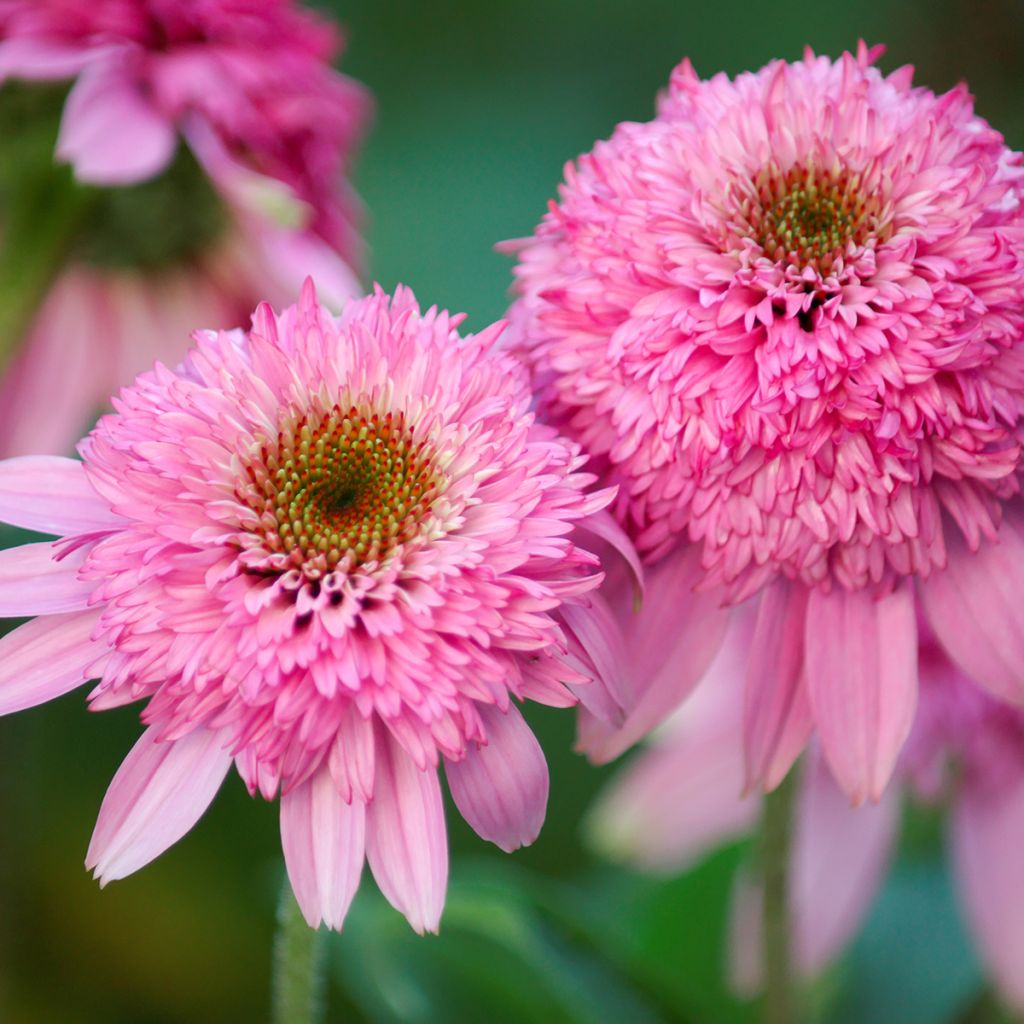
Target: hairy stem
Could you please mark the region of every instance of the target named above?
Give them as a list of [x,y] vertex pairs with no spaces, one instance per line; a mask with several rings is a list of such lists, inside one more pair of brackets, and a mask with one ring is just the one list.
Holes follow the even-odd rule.
[[275,941],[272,986],[273,1024],[317,1024],[323,1019],[324,1007],[325,936],[321,931],[310,928],[304,919],[286,878],[279,906]]

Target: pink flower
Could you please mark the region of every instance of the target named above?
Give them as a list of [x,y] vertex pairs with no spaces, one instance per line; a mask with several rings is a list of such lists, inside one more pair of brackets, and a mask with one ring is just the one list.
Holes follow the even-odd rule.
[[307,921],[340,928],[366,857],[383,892],[417,930],[436,929],[444,898],[448,859],[437,765],[443,760],[455,804],[478,833],[508,851],[535,839],[544,817],[549,777],[541,749],[509,697],[566,707],[576,701],[568,686],[594,690],[597,624],[589,595],[601,580],[595,557],[575,544],[576,526],[606,532],[598,514],[612,494],[590,493],[579,450],[533,419],[526,376],[513,358],[492,350],[503,324],[462,340],[447,313],[421,312],[408,290],[351,302],[338,321],[320,307],[308,282],[299,304],[276,317],[265,304],[258,309],[250,332],[201,332],[181,370],[159,365],[126,389],[80,448],[84,463],[55,457],[27,457],[0,462],[0,520],[63,537],[0,553],[0,615],[39,616],[0,639],[0,712],[36,705],[99,676],[90,700],[97,711],[144,699],[147,730],[121,766],[103,803],[86,862],[104,883],[127,875],[159,855],[199,820],[233,762],[252,793],[281,797],[281,837],[290,878]]
[[[791,883],[795,962],[803,975],[812,976],[834,959],[854,936],[870,907],[898,837],[901,797],[953,806],[948,831],[955,881],[965,917],[985,964],[1007,1001],[1024,1010],[1024,869],[1017,851],[1024,840],[1024,713],[979,691],[950,663],[923,625],[920,709],[897,768],[898,786],[889,787],[878,803],[853,809],[814,751],[803,767],[797,799]],[[753,616],[745,609],[696,695],[655,738],[651,748],[633,760],[596,805],[591,820],[592,836],[608,853],[656,872],[679,872],[722,843],[743,835],[759,819],[759,795],[743,796],[743,749],[739,691],[743,684],[743,663]],[[748,993],[760,986],[760,890],[748,875],[737,877],[732,912],[732,974],[736,987]]]
[[[362,88],[332,70],[329,61],[338,45],[330,25],[282,0],[206,0],[184,3],[161,0],[0,0],[0,78],[75,80],[63,109],[56,154],[71,163],[79,181],[105,187],[79,194],[77,216],[67,215],[74,236],[54,257],[67,258],[0,379],[1,455],[68,452],[113,392],[159,358],[176,364],[184,354],[191,326],[198,322],[226,328],[242,324],[261,297],[279,303],[293,301],[306,275],[313,274],[323,295],[336,307],[362,290],[351,266],[359,261],[355,203],[344,177],[369,107]],[[189,143],[186,152],[177,151],[179,134]],[[0,350],[19,339],[0,338]],[[34,122],[24,126],[45,137]]]
[[[1000,698],[1024,704],[1024,508],[1019,498],[1024,371],[1023,233],[1021,160],[979,116],[963,86],[941,96],[912,85],[909,67],[885,77],[870,64],[880,51],[861,47],[834,62],[809,53],[797,64],[774,62],[757,73],[699,81],[687,61],[676,69],[653,122],[624,124],[567,170],[560,196],[532,238],[516,244],[519,299],[510,315],[549,417],[591,452],[605,482],[620,485],[615,511],[651,567],[647,605],[637,627],[651,642],[634,641],[640,676],[657,676],[619,733],[584,722],[585,743],[599,759],[618,754],[684,697],[711,661],[731,606],[755,595],[759,606],[749,652],[744,717],[747,781],[771,787],[782,777],[814,729],[841,788],[855,801],[879,798],[912,723],[918,687],[918,607],[949,654],[973,680]],[[700,627],[675,614],[676,630],[649,629],[642,620],[681,603]]]

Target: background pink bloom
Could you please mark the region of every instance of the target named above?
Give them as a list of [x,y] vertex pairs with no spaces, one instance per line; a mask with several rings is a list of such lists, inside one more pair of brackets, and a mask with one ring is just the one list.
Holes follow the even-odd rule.
[[[757,595],[745,697],[744,728],[748,781],[772,787],[815,730],[837,782],[855,802],[879,798],[913,721],[918,685],[917,611],[920,606],[945,649],[971,678],[1001,699],[1024,703],[1024,538],[1019,494],[1024,312],[1018,285],[1024,263],[1020,157],[977,115],[963,87],[940,96],[912,85],[909,67],[885,77],[871,65],[878,52],[863,47],[834,61],[809,54],[799,63],[774,62],[756,73],[700,81],[686,61],[675,71],[653,122],[624,124],[566,171],[566,183],[533,238],[516,243],[518,300],[512,311],[518,349],[530,366],[547,415],[592,452],[606,482],[620,485],[615,513],[648,561],[650,589],[707,621],[696,642],[685,626],[642,654],[642,676],[654,680],[639,701],[663,712],[686,695],[707,667],[729,607]],[[619,733],[584,722],[584,744],[601,760],[615,755],[653,723],[637,709]],[[647,605],[631,629],[666,611]]]
[[[870,908],[897,841],[901,798],[952,804],[948,838],[960,904],[981,957],[1004,997],[1017,1008],[1024,1008],[1024,869],[1015,853],[1024,839],[1024,714],[978,691],[952,664],[929,637],[922,644],[921,701],[914,727],[897,768],[897,781],[876,804],[853,809],[814,750],[802,766],[791,865],[791,905],[796,963],[804,977],[814,976],[838,956],[855,935]],[[594,808],[590,824],[593,840],[610,855],[649,870],[670,873],[681,872],[722,843],[738,838],[757,823],[760,795],[742,795],[743,738],[739,710],[746,608],[696,694],[655,737],[650,748],[631,761]],[[745,871],[735,882],[732,911],[731,975],[738,990],[751,994],[760,987],[760,888]]]
[[409,291],[351,302],[338,322],[319,306],[309,283],[299,304],[276,317],[262,305],[249,332],[202,332],[179,372],[159,364],[126,389],[80,448],[84,464],[51,456],[0,462],[0,521],[63,536],[59,542],[27,545],[0,553],[0,615],[40,615],[0,640],[0,711],[9,712],[48,700],[98,676],[90,702],[97,711],[145,698],[147,730],[121,766],[104,800],[86,862],[103,882],[122,878],[159,855],[198,821],[233,762],[252,793],[281,797],[282,844],[293,888],[308,922],[340,928],[366,857],[383,892],[417,930],[436,929],[444,900],[448,857],[437,767],[443,759],[455,804],[478,833],[507,851],[534,840],[544,817],[548,784],[544,754],[510,698],[568,706],[607,662],[589,593],[601,582],[596,559],[572,538],[612,497],[607,491],[589,495],[579,450],[533,420],[526,377],[512,357],[490,351],[504,324],[462,340],[447,313],[421,313]]

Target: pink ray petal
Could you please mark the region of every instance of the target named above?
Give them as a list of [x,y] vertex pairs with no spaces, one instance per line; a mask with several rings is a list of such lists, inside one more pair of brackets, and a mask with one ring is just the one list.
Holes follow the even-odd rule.
[[357,799],[347,802],[343,800],[327,768],[323,766],[311,778],[281,797],[280,824],[283,850],[289,878],[298,903],[309,926],[315,928],[322,922],[329,928],[340,930],[352,899],[359,885],[365,853],[365,805]]
[[923,607],[936,636],[949,655],[972,679],[998,697],[1019,704],[1024,704],[1024,516],[1018,506],[1006,514],[998,533],[998,544],[983,543],[977,552],[972,552],[956,530],[946,540],[948,556],[947,569],[933,573],[918,584]]
[[477,706],[487,735],[487,745],[469,748],[462,762],[446,762],[446,772],[452,796],[462,815],[480,836],[508,852],[533,842],[539,834],[546,812],[549,784],[547,763],[538,741],[518,710],[512,705],[503,713],[493,706]]
[[979,787],[967,781],[955,806],[951,826],[953,864],[962,906],[981,956],[1004,997],[1019,1011],[1024,1011],[1024,915],[1021,911],[1021,895],[1024,891],[1024,858],[1020,855],[1024,838],[1024,779],[1018,767],[994,785]]
[[448,856],[442,797],[436,769],[419,770],[412,759],[383,728],[378,727],[373,800],[367,807],[366,853],[372,872],[383,894],[396,909],[403,913],[417,932],[437,931],[445,897],[448,869]]
[[877,600],[869,591],[837,588],[830,593],[814,590],[808,603],[806,626],[806,679],[817,730],[827,759],[838,782],[855,804],[880,798],[913,721],[918,692],[917,631],[913,590],[906,583]]
[[39,455],[18,457],[0,461],[0,522],[39,532],[63,535],[106,530],[122,525],[124,520],[114,514],[88,481],[83,464],[77,460],[58,456]]
[[802,678],[805,622],[808,592],[804,585],[782,580],[765,589],[758,607],[757,619],[751,643],[744,700],[743,726],[747,788],[760,785],[769,790],[778,785],[806,744],[813,727],[810,705]]
[[125,877],[153,860],[181,838],[196,824],[215,796],[232,763],[232,757],[222,734],[201,727],[178,740],[159,742],[155,727],[150,727],[133,747],[116,773],[104,798],[87,854],[86,867],[94,872],[102,885]]
[[24,545],[0,551],[0,617],[15,617],[57,614],[85,609],[96,584],[78,579],[77,573],[84,556],[81,549],[56,562],[57,549],[51,542]]
[[98,609],[81,612],[35,618],[0,638],[0,714],[7,714],[40,704],[60,696],[87,682],[108,650],[107,641],[90,639],[100,616]]
[[0,43],[0,84],[9,77],[36,81],[57,80],[72,77],[81,71],[95,56],[92,48],[84,44],[26,37],[8,39]]
[[146,100],[136,83],[119,69],[98,63],[86,69],[79,77],[66,102],[57,145],[57,157],[73,165],[77,179],[92,184],[106,186],[133,184],[150,178],[164,169],[172,158],[177,140],[174,125]]

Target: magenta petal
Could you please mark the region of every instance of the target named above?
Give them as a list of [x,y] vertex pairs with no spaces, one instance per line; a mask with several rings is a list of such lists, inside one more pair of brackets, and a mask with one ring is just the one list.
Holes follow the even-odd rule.
[[892,787],[884,792],[878,803],[852,809],[846,795],[840,791],[820,758],[811,757],[805,766],[796,811],[796,834],[793,854],[791,895],[796,963],[804,976],[814,975],[838,956],[857,931],[868,912],[886,869],[899,826],[900,802]]
[[289,878],[298,903],[309,926],[315,928],[322,922],[332,929],[340,930],[352,899],[359,885],[365,850],[365,805],[357,799],[349,803],[342,799],[327,767],[321,767],[314,776],[281,797],[280,822],[283,850]]
[[54,560],[57,553],[54,543],[44,542],[0,550],[0,617],[16,617],[54,614],[81,610],[86,608],[95,583],[78,579],[77,571],[82,561],[82,552],[77,552],[59,561]]
[[953,863],[963,909],[975,941],[988,969],[1005,998],[1019,1011],[1024,1011],[1024,915],[1021,911],[1021,897],[1024,887],[1024,778],[1018,768],[1008,766],[1009,777],[981,788],[967,781],[955,806],[952,822]]
[[375,765],[374,798],[367,808],[366,853],[372,872],[382,892],[391,904],[404,915],[418,933],[437,930],[444,903],[448,870],[447,846],[442,798],[436,769],[419,770],[412,759],[384,729],[378,727]]
[[811,708],[803,680],[804,630],[808,593],[804,585],[782,580],[765,589],[760,601],[750,649],[744,697],[743,738],[746,761],[746,786],[760,785],[769,790],[778,785],[806,744],[813,727]]
[[106,641],[92,641],[91,636],[101,612],[90,611],[34,619],[0,638],[0,714],[7,714],[40,704],[60,696],[88,681],[92,672],[98,671],[97,662],[108,652]]
[[947,569],[933,573],[918,584],[923,607],[934,633],[951,658],[974,680],[998,697],[1019,704],[1024,703],[1024,518],[1019,507],[1007,512],[998,534],[998,544],[984,543],[977,552],[972,552],[958,532],[951,531],[947,541]]
[[462,762],[446,762],[446,772],[452,796],[462,815],[480,836],[508,852],[533,842],[539,834],[546,812],[549,784],[548,768],[543,752],[532,731],[514,706],[503,713],[493,706],[477,706],[487,737],[487,745],[477,748],[471,746]]
[[57,146],[57,157],[73,165],[76,177],[81,181],[102,186],[119,186],[144,181],[163,170],[171,160],[176,144],[176,132],[172,123],[149,103],[133,79],[101,63],[88,68],[81,75],[66,100]]
[[213,799],[232,763],[232,757],[221,734],[200,728],[178,740],[159,742],[152,726],[142,736],[122,763],[104,797],[86,858],[86,867],[93,870],[102,885],[123,878],[153,860],[181,838],[195,825]]
[[913,590],[906,583],[877,600],[869,591],[838,588],[827,594],[819,590],[812,591],[808,604],[806,627],[806,680],[816,726],[826,757],[838,782],[855,804],[881,797],[913,721],[918,689],[917,631]]
[[637,696],[622,726],[616,729],[580,712],[579,747],[598,763],[612,760],[651,730],[687,697],[709,666],[720,645],[729,619],[729,611],[721,607],[719,594],[696,592],[695,587],[703,577],[698,546],[691,546],[668,557],[647,573],[643,606],[638,613],[622,613],[620,627],[627,639],[627,657],[632,668],[630,688]]
[[123,520],[112,512],[107,502],[98,495],[89,482],[83,464],[77,460],[56,456],[23,456],[0,461],[0,522],[39,532],[62,535],[108,530],[123,524]]

